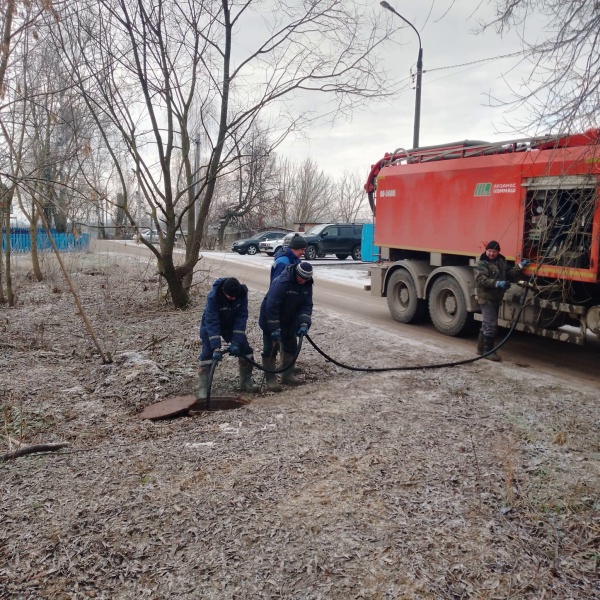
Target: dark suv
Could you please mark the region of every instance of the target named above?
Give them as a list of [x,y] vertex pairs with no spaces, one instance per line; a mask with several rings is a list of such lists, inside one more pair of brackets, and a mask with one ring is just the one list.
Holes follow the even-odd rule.
[[306,232],[302,234],[308,243],[305,253],[305,258],[310,260],[330,254],[334,254],[338,259],[343,260],[351,255],[354,260],[361,260],[361,256],[362,224],[343,223],[341,224],[323,224],[314,226]]
[[255,255],[259,252],[259,243],[266,240],[282,237],[285,232],[277,231],[265,231],[267,232],[262,232],[255,235],[250,238],[235,241],[232,245],[232,251],[244,255],[244,254]]

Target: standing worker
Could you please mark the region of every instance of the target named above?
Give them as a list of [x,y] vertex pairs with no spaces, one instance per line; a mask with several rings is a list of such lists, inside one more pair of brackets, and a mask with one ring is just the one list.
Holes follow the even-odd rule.
[[[297,350],[297,337],[306,335],[311,325],[311,318],[313,306],[312,293],[313,284],[311,263],[303,262],[297,264],[287,266],[281,275],[274,279],[261,305],[259,323],[263,333],[263,347],[262,356],[264,369],[276,370],[277,346],[282,345],[282,365],[288,368],[281,374],[281,383],[289,385],[298,385],[302,382],[294,377],[293,365]],[[267,390],[274,391],[281,390],[274,373],[265,372]]]
[[[493,240],[487,244],[485,252],[481,255],[474,268],[477,287],[477,295],[482,315],[482,325],[479,335],[477,350],[478,355],[484,354],[494,349],[498,325],[498,313],[504,294],[510,287],[510,281],[517,281],[521,274],[522,269],[529,264],[529,260],[524,259],[516,266],[509,269],[505,257],[500,254],[500,246],[497,241]],[[501,361],[500,357],[495,351],[484,357],[492,361]]]
[[208,380],[212,361],[222,359],[221,344],[221,339],[230,344],[229,349],[230,356],[239,357],[239,370],[240,386],[243,391],[252,392],[257,392],[260,388],[252,382],[252,376],[253,366],[246,359],[253,360],[253,351],[249,344],[245,333],[248,316],[248,289],[235,278],[218,278],[214,283],[212,289],[207,296],[206,305],[203,313],[199,332],[202,345],[200,357],[199,381],[195,396],[199,400],[205,399],[208,394]]
[[270,282],[271,282],[282,273],[287,266],[300,263],[307,247],[307,243],[304,237],[297,233],[292,233],[285,236],[281,250],[275,255],[275,259],[271,267]]

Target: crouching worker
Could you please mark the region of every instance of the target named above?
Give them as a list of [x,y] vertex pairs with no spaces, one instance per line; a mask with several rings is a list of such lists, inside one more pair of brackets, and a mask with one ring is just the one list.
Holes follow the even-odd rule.
[[[281,383],[289,385],[298,385],[302,382],[294,377],[293,370],[294,359],[297,351],[297,336],[306,335],[310,327],[313,306],[312,293],[313,282],[312,275],[312,266],[305,261],[295,265],[290,265],[277,277],[273,281],[261,305],[259,323],[263,333],[263,349],[262,354],[263,366],[270,371],[275,371],[278,346],[282,346],[282,366],[286,368],[281,377]],[[276,391],[281,390],[274,373],[265,372],[267,390]]]
[[212,360],[222,360],[221,339],[230,344],[229,349],[230,355],[239,357],[239,368],[240,386],[243,391],[252,392],[257,392],[260,388],[252,382],[252,376],[253,366],[245,359],[253,359],[253,351],[249,344],[245,333],[248,316],[248,289],[235,278],[220,278],[215,281],[206,301],[206,305],[203,313],[199,332],[202,345],[200,359],[199,380],[195,395],[198,400],[205,399],[208,394],[208,381]]

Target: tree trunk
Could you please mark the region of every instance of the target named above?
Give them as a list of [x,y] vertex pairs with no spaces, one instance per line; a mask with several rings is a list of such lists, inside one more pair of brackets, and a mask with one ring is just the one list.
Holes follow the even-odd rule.
[[13,307],[15,302],[12,284],[11,267],[11,250],[10,227],[10,207],[12,203],[12,196],[14,192],[14,188],[12,188],[6,203],[5,217],[6,229],[6,248],[5,252],[6,262],[6,286],[8,305]]
[[188,307],[189,303],[189,292],[191,285],[191,281],[193,274],[193,269],[191,273],[185,273],[178,268],[174,268],[172,269],[165,269],[162,274],[166,281],[171,297],[171,301],[174,307],[180,309],[184,309]]
[[34,218],[30,222],[30,236],[31,254],[33,273],[36,281],[43,281],[44,277],[41,270],[39,262],[39,256],[37,242],[37,208],[33,208]]
[[0,225],[0,303],[2,304],[6,303],[6,299],[4,294],[3,283],[3,258],[2,245],[3,247],[2,238],[2,228]]

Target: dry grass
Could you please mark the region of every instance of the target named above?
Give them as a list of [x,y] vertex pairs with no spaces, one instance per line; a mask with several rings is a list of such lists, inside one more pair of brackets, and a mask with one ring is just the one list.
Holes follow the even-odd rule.
[[[70,442],[69,451],[14,460],[0,465],[3,526],[0,530],[0,598],[10,598],[360,598],[586,599],[600,596],[600,407],[592,389],[570,389],[559,381],[509,366],[477,363],[466,368],[404,373],[361,374],[335,368],[307,346],[300,357],[306,386],[276,394],[259,394],[243,409],[155,423],[135,418],[143,407],[165,397],[190,393],[195,383],[198,323],[206,285],[200,285],[190,311],[172,311],[164,302],[153,266],[128,259],[85,255],[68,257],[69,268],[97,335],[116,361],[103,366],[76,314],[64,284],[47,258],[48,281],[37,284],[27,279],[27,263],[17,264],[19,305],[0,317],[4,345],[0,348],[2,403],[1,452],[21,443]],[[326,351],[347,364],[394,365],[448,359],[439,350],[391,333],[370,331],[317,310],[311,336]],[[225,359],[219,370],[214,394],[236,394],[237,362]],[[252,319],[248,337],[257,350],[260,332]],[[251,315],[257,316],[261,296],[251,293]]]

